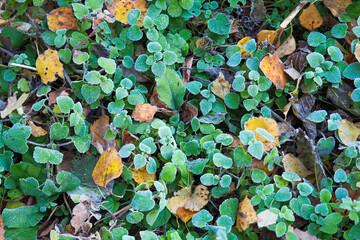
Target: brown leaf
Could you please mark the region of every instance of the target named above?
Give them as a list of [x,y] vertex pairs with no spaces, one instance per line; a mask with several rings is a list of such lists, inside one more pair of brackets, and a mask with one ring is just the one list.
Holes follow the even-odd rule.
[[276,214],[270,211],[270,209],[266,209],[268,210],[263,211],[258,214],[257,215],[257,223],[259,228],[262,227],[266,227],[270,225],[275,224],[278,218],[278,214]]
[[113,145],[114,144],[114,140],[105,140],[105,135],[108,128],[110,128],[109,119],[110,118],[106,115],[103,115],[93,123],[93,124],[90,128],[91,132],[93,136],[93,139],[91,144],[96,147],[99,143],[100,144],[103,150],[104,150]]
[[218,78],[212,83],[211,90],[215,95],[222,99],[224,99],[224,97],[228,92],[229,94],[230,90],[231,86],[229,82],[225,80],[224,76],[222,72],[220,72]]
[[180,117],[182,121],[186,124],[190,123],[191,122],[193,118],[198,116],[198,109],[194,106],[186,102],[184,102],[184,103],[181,107],[179,113],[180,111]]
[[189,83],[191,74],[191,70],[193,62],[193,56],[190,58],[185,59],[185,62],[184,62],[182,67],[185,68],[182,70],[182,74],[183,76],[182,81],[183,85],[187,85],[185,84]]
[[[306,57],[309,53],[308,51],[304,51],[300,50],[290,55],[285,62],[285,65],[295,68],[298,72],[302,73],[307,63]],[[306,50],[306,49],[307,48],[303,49]]]
[[352,0],[324,0],[324,4],[331,12],[334,17],[338,17],[342,14],[345,14],[346,12],[345,10],[347,6],[351,4],[352,2]]
[[121,174],[124,166],[118,152],[115,148],[115,144],[114,146],[110,147],[102,154],[97,163],[93,171],[92,175],[95,183],[101,186],[106,188],[107,183],[114,179],[118,178]]
[[186,203],[184,206],[184,208],[189,210],[192,211],[200,211],[208,202],[209,201],[208,198],[209,193],[210,193],[207,187],[201,184],[195,188],[194,192],[191,197]]
[[54,32],[58,30],[65,29],[71,29],[80,30],[77,24],[76,19],[72,11],[71,7],[63,7],[52,10],[49,14],[48,17],[48,25],[50,30]]
[[284,71],[285,67],[283,63],[278,57],[276,54],[272,55],[270,54],[264,58],[260,63],[260,67],[263,72],[264,72],[265,76],[269,78],[274,84],[276,88],[281,89],[282,89],[286,86],[287,80],[287,76],[285,72]]
[[[151,181],[155,181],[156,175],[155,173],[153,174],[148,173],[146,169],[146,166],[143,167],[139,169],[131,168],[131,170],[133,174],[133,178],[135,181],[135,182],[139,184]],[[153,184],[151,183],[147,184],[150,186]]]
[[110,16],[115,18],[117,20],[125,24],[127,24],[127,16],[130,11],[134,9],[139,9],[141,12],[140,20],[139,20],[138,24],[141,28],[143,26],[143,22],[141,20],[145,17],[147,10],[147,4],[145,0],[128,1],[124,0],[112,0],[111,2],[105,1],[106,9],[110,12]]
[[49,82],[55,81],[56,79],[56,75],[64,79],[63,66],[59,59],[58,53],[57,51],[48,49],[41,55],[39,55],[36,61],[36,68],[40,76],[43,83],[46,84]]
[[305,178],[313,173],[313,172],[308,170],[302,162],[296,157],[293,154],[289,153],[290,154],[286,154],[283,158],[284,170],[287,172],[291,172],[295,173],[302,178]]
[[310,234],[310,232],[308,231],[305,232],[300,230],[300,229],[295,228],[293,231],[298,238],[300,240],[319,240],[318,238]]
[[314,30],[322,25],[323,21],[322,17],[321,17],[319,12],[314,4],[311,4],[308,8],[304,9],[299,18],[300,22],[301,25],[310,31],[314,31]]
[[62,96],[69,96],[69,94],[73,91],[70,89],[65,87],[61,87],[56,90],[49,93],[49,106],[50,106],[55,103],[56,103],[56,101],[57,97]]
[[31,133],[34,137],[38,137],[46,135],[48,132],[41,127],[37,126],[31,121],[29,119],[28,123],[31,128]]
[[1,214],[0,216],[0,239],[3,240],[5,239],[5,234],[4,225],[5,227],[4,222]]
[[179,207],[176,212],[176,215],[185,223],[187,223],[195,214],[199,212],[200,211],[191,211],[183,207]]
[[257,221],[257,218],[256,213],[250,201],[247,196],[246,196],[244,200],[239,203],[238,213],[237,215],[236,224],[236,228],[241,232],[247,229],[251,223],[253,223]]
[[355,45],[355,49],[354,54],[358,62],[360,62],[360,43],[358,43]]
[[296,49],[296,44],[295,39],[292,35],[287,38],[275,52],[276,55],[280,58],[281,58],[288,55],[292,54]]
[[12,112],[23,105],[23,104],[27,99],[29,95],[28,93],[24,93],[17,99],[16,93],[15,91],[14,95],[8,98],[6,108],[2,111],[1,112],[1,118],[4,118],[11,114]]
[[122,146],[126,145],[127,144],[133,144],[138,140],[140,139],[136,136],[132,134],[128,131],[127,130],[123,130],[122,135]]
[[140,123],[143,122],[147,122],[147,123],[151,122],[154,117],[155,113],[159,110],[159,108],[150,104],[146,103],[142,104],[140,104],[136,105],[133,111],[132,118],[135,120],[139,121]]
[[86,203],[80,202],[74,207],[72,212],[73,216],[70,222],[71,226],[75,228],[75,233],[78,232],[78,231],[84,222],[89,218],[90,214],[88,206]]
[[169,109],[167,105],[159,98],[159,95],[156,89],[154,86],[153,91],[150,97],[150,104],[159,108],[160,110],[161,108],[161,114],[162,114],[169,117],[172,116],[177,113],[177,111],[173,111]]

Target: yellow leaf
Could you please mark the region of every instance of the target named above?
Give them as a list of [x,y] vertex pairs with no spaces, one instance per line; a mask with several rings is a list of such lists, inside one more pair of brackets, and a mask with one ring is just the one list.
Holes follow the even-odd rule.
[[247,43],[247,42],[251,40],[251,38],[249,37],[245,37],[241,39],[237,44],[240,48],[242,50],[240,50],[243,57],[249,57],[250,55],[250,53],[246,52],[244,47]]
[[194,192],[191,197],[186,203],[183,207],[191,211],[200,211],[208,202],[209,201],[208,198],[209,193],[210,193],[207,187],[201,184],[195,188]]
[[348,146],[349,144],[350,143],[356,141],[358,137],[360,134],[360,129],[357,128],[354,124],[349,121],[345,119],[343,119],[340,123],[338,127],[338,135],[342,143]]
[[[259,45],[262,41],[266,40],[271,44],[273,44],[274,41],[276,36],[276,31],[270,30],[263,30],[259,32],[257,36],[258,40],[257,41]],[[280,42],[279,40],[276,47],[278,47],[280,46]]]
[[331,12],[334,17],[338,17],[342,14],[344,14],[346,13],[345,9],[348,8],[346,7],[352,3],[352,0],[324,0],[324,4]]
[[264,129],[270,134],[274,137],[274,141],[270,142],[260,135],[259,133],[255,132],[255,138],[263,143],[265,152],[266,151],[268,151],[275,147],[279,144],[279,131],[278,126],[275,120],[271,118],[266,118],[262,117],[256,118],[258,117],[252,117],[252,118],[245,122],[244,127],[245,130],[250,131],[254,131],[258,128],[260,128]]
[[30,120],[28,121],[30,128],[31,126],[31,133],[34,137],[38,137],[46,135],[48,132],[41,127],[37,126],[31,121]]
[[211,91],[217,96],[222,99],[224,99],[224,97],[228,92],[229,94],[230,90],[231,86],[229,82],[228,82],[224,79],[224,75],[220,72],[218,77],[213,83],[211,87]]
[[178,208],[176,213],[179,218],[185,223],[189,221],[193,216],[194,215],[200,211],[191,211],[183,207],[180,207]]
[[48,25],[50,30],[54,32],[58,30],[65,29],[71,29],[80,30],[77,24],[76,19],[72,11],[71,7],[62,7],[52,10],[49,14],[47,19],[48,21]]
[[7,101],[7,105],[5,109],[2,111],[1,112],[1,118],[5,118],[6,117],[13,112],[13,111],[22,106],[23,103],[25,102],[29,95],[28,93],[24,93],[17,99],[16,95],[16,91],[13,96],[9,97]]
[[301,161],[296,157],[293,154],[289,153],[284,156],[283,159],[284,170],[287,172],[291,172],[296,173],[299,177],[304,178],[305,178],[313,173],[314,172],[309,171]]
[[[109,11],[111,16],[115,18],[117,20],[125,24],[127,24],[127,16],[130,11],[134,9],[139,9],[141,12],[140,20],[142,20],[146,15],[147,9],[147,5],[146,0],[129,1],[123,0],[113,0],[110,2],[105,1],[106,6],[108,11]],[[141,28],[143,25],[142,21],[139,21],[138,24]]]
[[275,87],[279,89],[283,89],[286,85],[287,81],[287,76],[285,72],[284,73],[285,66],[283,63],[276,54],[272,55],[270,54],[264,58],[260,63],[260,67],[263,72],[265,75],[267,77],[274,83]]
[[147,103],[143,103],[145,104],[140,104],[136,105],[134,110],[133,111],[132,118],[140,122],[147,122],[147,123],[151,122],[156,112],[159,110],[158,107],[152,105]]
[[312,31],[322,25],[323,21],[322,17],[321,17],[319,12],[313,3],[308,8],[304,9],[299,18],[300,22],[301,25],[310,31]]
[[191,194],[190,191],[188,195],[182,195],[174,196],[169,199],[167,203],[167,208],[168,206],[169,211],[175,215],[177,215],[177,212],[178,208],[183,207],[190,198]]
[[[151,181],[155,181],[155,177],[156,177],[155,173],[153,174],[148,173],[146,169],[146,166],[143,167],[139,169],[137,169],[131,168],[133,175],[133,179],[139,184]],[[149,183],[149,186],[153,185],[151,184],[153,183]]]
[[62,64],[59,60],[58,52],[57,51],[48,49],[45,53],[39,56],[38,57],[36,61],[36,68],[40,76],[43,83],[46,84],[49,82],[55,81],[56,79],[56,75],[57,75],[64,79],[63,69],[63,65]]
[[296,49],[296,43],[294,38],[292,35],[287,38],[275,52],[276,55],[280,58],[285,57],[283,56],[289,55],[295,51]]
[[236,228],[241,232],[247,229],[251,223],[253,223],[257,221],[257,218],[256,213],[250,201],[247,196],[246,196],[244,200],[239,203],[238,213],[237,215],[236,224]]
[[94,169],[92,174],[94,182],[100,186],[105,187],[108,182],[114,179],[119,177],[121,175],[123,168],[123,164],[118,152],[115,148],[115,144],[113,146],[108,148],[101,156],[98,161]]

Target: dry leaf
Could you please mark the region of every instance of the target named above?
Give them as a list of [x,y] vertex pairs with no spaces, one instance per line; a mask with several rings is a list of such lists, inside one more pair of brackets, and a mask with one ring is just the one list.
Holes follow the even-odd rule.
[[190,191],[188,195],[182,195],[174,196],[169,199],[167,204],[169,211],[175,215],[177,215],[177,212],[178,208],[183,207],[187,202],[190,198],[190,193],[191,195]]
[[360,134],[360,129],[359,129],[351,122],[345,119],[343,119],[340,123],[338,127],[338,135],[342,143],[348,146],[349,144],[350,143],[356,141],[358,137]]
[[288,55],[292,54],[296,49],[296,44],[295,39],[292,34],[289,38],[287,38],[275,52],[276,55],[280,58],[281,58]]
[[274,141],[270,142],[260,135],[259,133],[255,132],[255,138],[263,143],[265,152],[266,151],[268,151],[277,146],[278,146],[279,142],[279,132],[277,124],[275,120],[271,118],[266,118],[262,117],[256,118],[258,117],[253,117],[244,123],[244,129],[250,131],[254,131],[258,128],[262,128],[264,129],[270,134],[274,137]]
[[48,21],[48,25],[50,30],[54,32],[58,30],[65,29],[71,29],[80,30],[77,24],[76,19],[72,11],[71,7],[62,7],[52,10],[49,14],[47,19]]
[[187,85],[185,84],[189,83],[191,74],[191,70],[193,62],[193,60],[194,56],[191,57],[186,59],[185,60],[185,61],[182,66],[184,69],[182,70],[182,74],[183,76],[182,81],[183,85]]
[[287,77],[285,71],[284,73],[285,66],[281,60],[280,60],[276,54],[272,55],[270,54],[264,58],[260,63],[260,67],[263,72],[265,75],[267,77],[274,83],[275,87],[279,89],[283,89],[286,85],[287,81]]
[[73,216],[70,222],[71,226],[75,228],[75,233],[78,232],[78,231],[84,222],[89,218],[90,214],[88,206],[87,207],[86,203],[80,202],[74,207],[72,212]]
[[159,109],[159,108],[150,104],[146,103],[142,104],[140,104],[136,105],[133,111],[132,118],[135,120],[139,121],[140,123],[143,122],[147,122],[147,123],[151,122],[155,114]]
[[238,213],[237,215],[236,224],[236,228],[241,232],[247,229],[251,223],[253,223],[257,221],[257,218],[256,213],[250,201],[247,196],[246,196],[244,200],[239,203]]
[[218,77],[213,83],[211,87],[211,91],[217,96],[222,99],[224,99],[224,97],[227,93],[231,92],[230,91],[231,86],[229,82],[227,82],[224,78],[224,76],[222,72],[220,72]]
[[5,227],[4,222],[1,214],[0,216],[0,238],[1,240],[5,239],[5,236],[4,225]]
[[240,48],[241,53],[242,57],[249,57],[250,55],[250,53],[246,52],[244,47],[247,43],[247,42],[251,40],[251,38],[249,37],[245,37],[241,39],[237,44]]
[[21,107],[28,97],[30,95],[27,93],[23,93],[17,100],[16,93],[18,92],[15,92],[14,95],[8,98],[6,108],[2,111],[1,112],[1,118],[5,118],[6,117],[10,114],[15,110],[20,107]]
[[265,164],[264,166],[264,161],[262,160],[253,159],[251,163],[247,168],[251,170],[251,173],[255,168],[263,170],[266,174],[270,176],[274,171],[274,168],[271,172]]
[[334,17],[338,17],[342,14],[345,14],[346,12],[345,10],[347,6],[351,4],[352,2],[352,0],[324,0],[324,4],[331,12]]
[[133,144],[138,140],[140,139],[136,136],[132,134],[128,131],[127,130],[123,130],[122,135],[122,145],[120,146],[123,146],[127,144]]
[[360,62],[360,43],[358,43],[355,45],[355,49],[354,54],[358,62]]
[[184,103],[181,107],[179,113],[180,111],[180,117],[182,121],[186,124],[190,123],[194,117],[197,117],[198,113],[198,109],[194,106],[186,102],[184,102]]
[[184,206],[184,208],[185,208],[191,211],[200,211],[208,202],[209,201],[208,198],[209,193],[210,193],[207,187],[201,184],[197,186],[196,187],[190,199],[188,200]]
[[323,21],[322,17],[321,17],[319,12],[314,4],[311,4],[308,8],[304,9],[299,18],[300,22],[301,25],[310,31],[312,31],[322,25]]
[[276,223],[278,216],[278,214],[276,214],[270,211],[270,209],[266,209],[268,210],[263,211],[258,214],[257,215],[257,223],[259,228],[264,227],[266,227]]
[[200,211],[191,211],[183,207],[179,207],[176,212],[176,215],[185,223],[187,223],[195,214],[199,212]]
[[173,111],[169,109],[167,105],[159,98],[159,95],[156,89],[154,86],[153,91],[150,97],[150,104],[159,108],[159,111],[161,108],[161,114],[165,114],[164,115],[169,117],[177,113],[177,111]]
[[304,178],[305,178],[313,173],[314,172],[309,171],[302,162],[301,160],[300,160],[292,154],[290,153],[284,156],[283,159],[284,170],[287,172],[291,172],[296,173],[299,177]]
[[40,126],[36,126],[33,122],[29,120],[28,123],[31,128],[31,133],[34,137],[38,137],[46,135],[48,132],[41,127]]
[[73,91],[70,89],[65,87],[61,87],[56,90],[49,93],[49,106],[50,106],[55,103],[56,103],[56,101],[57,97],[62,96],[69,96],[69,94]]
[[110,13],[110,16],[121,22],[125,24],[127,24],[127,16],[130,11],[134,9],[138,9],[142,12],[138,24],[141,28],[143,25],[142,19],[145,17],[147,9],[147,5],[146,0],[129,1],[123,0],[113,0],[110,2],[105,1],[105,6],[106,4],[107,9]]
[[207,44],[207,43],[203,37],[202,37],[198,39],[197,40],[195,44],[197,48],[198,47],[202,48],[206,46]]
[[294,80],[298,80],[301,76],[301,75],[295,68],[291,67],[290,68],[284,69],[284,73],[285,72]]
[[121,174],[124,166],[118,152],[115,148],[115,144],[114,146],[108,148],[101,156],[98,161],[94,169],[92,174],[94,182],[100,186],[105,187],[106,187],[107,183],[114,179],[119,177]]
[[[139,169],[131,168],[131,170],[133,174],[133,179],[139,184],[151,181],[155,181],[156,174],[155,173],[153,174],[148,173],[146,169],[146,166],[143,167]],[[153,185],[151,184],[153,183],[149,183],[149,186]]]
[[[271,44],[273,44],[274,41],[277,33],[275,32],[277,31],[269,30],[263,30],[259,32],[257,36],[258,40],[257,38],[257,42],[259,45],[262,41],[266,40]],[[276,47],[278,47],[280,46],[280,42],[279,40]]]
[[47,49],[44,54],[38,56],[37,60],[36,61],[36,68],[40,76],[43,83],[46,84],[49,82],[55,81],[56,79],[56,75],[57,75],[64,79],[63,66],[61,62],[59,60],[58,51]]
[[[91,132],[93,136],[93,139],[91,144],[97,148],[97,149],[100,147],[100,150],[102,147],[102,152],[106,149],[113,145],[115,141],[113,140],[105,140],[105,135],[108,128],[110,128],[109,119],[110,118],[106,115],[104,115],[102,116],[94,122],[90,128]],[[97,144],[100,144],[100,146],[99,145]],[[100,151],[101,154],[101,150]]]
[[299,240],[319,240],[318,238],[310,234],[310,232],[308,231],[305,232],[300,230],[300,229],[295,228],[293,231],[296,236],[297,236]]

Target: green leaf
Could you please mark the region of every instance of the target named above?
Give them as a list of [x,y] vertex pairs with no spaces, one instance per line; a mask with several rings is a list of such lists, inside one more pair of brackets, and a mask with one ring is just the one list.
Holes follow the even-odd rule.
[[128,24],[133,25],[137,24],[138,21],[140,17],[141,13],[142,12],[138,9],[134,9],[130,11],[127,16],[127,20]]
[[60,192],[66,192],[74,190],[79,186],[80,186],[80,182],[79,178],[74,175],[73,173],[66,171],[61,171],[57,174],[56,179],[57,182],[60,186]]
[[219,207],[220,214],[223,216],[227,216],[231,217],[234,222],[235,220],[237,215],[237,211],[239,203],[239,200],[236,198],[229,198],[231,199],[226,199]]
[[320,123],[324,121],[326,116],[327,116],[327,111],[325,110],[317,110],[319,111],[315,111],[309,114],[306,118],[308,120],[316,123]]
[[15,152],[23,154],[27,152],[28,148],[26,140],[30,137],[31,133],[31,128],[22,124],[18,123],[16,123],[8,130],[3,132],[3,136],[2,137],[5,144],[8,147]]
[[235,164],[239,167],[250,166],[252,162],[252,158],[249,154],[245,153],[245,150],[240,146],[239,146],[235,148],[234,153],[234,160]]
[[116,69],[116,64],[114,59],[107,58],[103,57],[100,57],[98,60],[98,64],[103,68],[104,68],[106,73],[110,74],[114,74]]
[[131,205],[135,210],[142,211],[149,211],[154,208],[155,204],[155,200],[154,202],[152,195],[152,192],[148,190],[144,190],[146,191],[140,191],[136,192],[132,200]]
[[88,60],[89,58],[89,54],[85,52],[83,52],[76,50],[74,54],[73,55],[73,59],[74,63],[78,64],[78,65],[82,64]]
[[90,12],[89,11],[87,7],[85,5],[77,3],[73,3],[72,5],[74,12],[75,17],[79,20],[80,20],[86,15]]
[[150,67],[150,66],[146,64],[147,58],[148,58],[146,54],[143,54],[141,55],[136,59],[135,64],[135,69],[140,72],[144,72],[148,70]]
[[70,111],[74,106],[74,102],[70,97],[66,96],[60,96],[56,98],[57,102],[57,103],[60,109],[63,113],[70,113]]
[[158,77],[163,78],[168,70],[166,70],[166,64],[165,66],[164,62],[156,62],[158,63],[154,63],[151,67],[151,71]]
[[173,163],[169,162],[164,165],[162,170],[160,174],[160,179],[166,182],[172,182],[174,181],[176,176],[177,170],[176,166]]
[[206,186],[210,186],[215,185],[218,183],[218,178],[215,179],[215,176],[211,173],[207,173],[203,174],[200,178],[201,183]]
[[189,169],[192,173],[197,174],[197,175],[202,174],[206,164],[209,160],[207,159],[202,159],[201,158],[191,161],[187,164],[187,168],[189,168]]
[[175,53],[172,51],[166,51],[163,53],[164,57],[164,63],[167,65],[171,65],[175,64],[177,60],[177,56],[176,53]]
[[133,41],[137,41],[141,39],[143,37],[143,33],[140,29],[140,26],[136,25],[132,25],[129,29],[127,33],[127,37],[131,40]]
[[37,238],[37,234],[39,226],[35,226],[37,227],[29,228],[23,228],[17,229],[19,228],[13,229],[7,229],[5,232],[5,239],[10,240],[36,240]]
[[65,125],[64,126],[59,123],[60,122],[55,122],[55,123],[51,125],[50,132],[50,138],[54,140],[60,140],[66,138],[69,134],[69,127]]
[[213,216],[207,210],[203,209],[201,211],[197,213],[192,217],[192,221],[193,225],[199,228],[202,228],[206,226],[208,222],[212,221],[213,220]]
[[356,63],[352,63],[348,66],[346,68],[343,73],[343,76],[349,79],[354,80],[359,77],[360,67],[360,63],[354,62]]
[[32,227],[36,225],[41,221],[44,216],[44,214],[39,212],[38,208],[39,207],[35,205],[33,206],[25,206],[13,209],[9,209],[5,208],[2,213],[3,220],[6,227],[11,228],[25,228]]
[[295,181],[301,181],[301,179],[296,173],[292,172],[283,172],[282,176],[284,180],[292,182]]
[[[174,70],[170,69],[166,69],[165,75],[164,76],[160,78],[156,78],[157,87],[156,88],[158,92],[159,96],[159,97],[167,106],[174,110],[179,110],[184,101],[183,99],[185,94],[185,87],[184,87],[180,78]],[[168,80],[171,79],[171,81]]]
[[240,98],[239,94],[235,93],[227,93],[224,97],[224,99],[226,106],[230,108],[231,109],[237,109],[240,103]]
[[325,59],[323,55],[319,53],[315,52],[313,52],[309,54],[308,53],[307,58],[306,56],[308,62],[312,68],[313,68],[320,66],[323,62],[324,64]]
[[103,0],[86,0],[85,3],[85,4],[87,7],[92,9],[93,10],[102,9],[103,7]]
[[332,196],[330,191],[326,189],[322,189],[320,192],[320,199],[322,203],[327,203],[331,200],[331,196]]
[[194,4],[194,0],[180,0],[179,2],[181,7],[184,9],[188,10],[192,8]]
[[313,188],[307,183],[300,183],[297,185],[297,189],[298,189],[301,196],[307,196],[311,194],[313,190]]
[[150,231],[140,231],[140,234],[141,240],[157,240],[159,239],[157,235],[154,233]]
[[129,223],[133,224],[137,224],[138,223],[143,219],[144,215],[143,213],[135,211],[134,211],[127,214],[126,219]]
[[279,222],[281,223],[277,223],[276,226],[275,230],[276,234],[276,235],[278,238],[284,235],[287,229],[286,224],[283,222]]
[[353,226],[352,227],[349,232],[349,235],[348,236],[354,239],[355,239],[359,238],[360,234],[360,223],[357,224]]
[[101,78],[101,76],[99,72],[94,70],[93,71],[89,71],[85,76],[86,77],[84,77],[87,82],[91,84],[100,84],[101,82],[100,76]]
[[264,148],[263,143],[259,141],[254,141],[256,142],[250,142],[249,144],[248,151],[250,155],[260,160],[262,157],[264,152]]
[[331,35],[336,38],[341,38],[345,37],[347,32],[347,28],[348,28],[346,23],[342,23],[335,25],[331,30]]
[[289,191],[289,188],[287,187],[282,187],[282,189],[281,187],[275,195],[274,198],[276,201],[283,202],[289,201],[292,197],[292,195]]
[[217,14],[215,19],[213,19],[209,20],[208,26],[210,31],[217,34],[221,35],[225,35],[229,34],[231,25],[231,23],[227,17],[222,13],[218,13],[220,14]]
[[73,141],[76,148],[80,153],[84,153],[88,150],[89,150],[92,139],[92,135],[90,134],[88,134],[84,136],[73,136],[69,138]]
[[327,51],[330,56],[332,61],[337,62],[338,62],[342,61],[344,56],[340,49],[338,47],[334,46],[329,46],[331,47],[328,47]]
[[194,140],[193,140],[191,141],[190,141],[185,144],[183,149],[185,154],[187,155],[185,156],[191,156],[191,155],[195,156],[199,155],[201,151],[201,147],[198,141]]
[[222,168],[229,169],[231,167],[233,162],[232,159],[220,153],[215,153],[213,157],[213,161],[215,165],[215,166],[220,167],[224,167]]
[[310,33],[307,40],[309,45],[313,47],[317,47],[321,44],[326,42],[326,36],[324,34],[314,31]]
[[258,183],[265,181],[265,180],[267,176],[265,172],[259,169],[255,168],[254,168],[252,173],[251,178],[253,182]]
[[99,97],[101,92],[99,87],[97,86],[92,86],[85,84],[81,86],[81,93],[87,103],[90,104],[94,103]]
[[52,164],[59,164],[62,162],[63,158],[63,154],[56,150],[54,150],[46,148],[38,147],[39,146],[35,147],[33,154],[34,160],[39,163],[45,163],[49,162]]

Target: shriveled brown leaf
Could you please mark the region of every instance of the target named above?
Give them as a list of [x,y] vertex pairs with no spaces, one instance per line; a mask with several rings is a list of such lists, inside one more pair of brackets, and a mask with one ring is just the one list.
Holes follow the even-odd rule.
[[97,146],[98,146],[97,142],[98,143],[102,146],[103,150],[104,150],[113,145],[114,144],[114,140],[105,140],[105,135],[108,128],[110,128],[109,119],[110,118],[106,115],[103,115],[93,123],[93,124],[90,128],[91,132],[93,136],[92,145],[96,147]]
[[352,0],[323,0],[324,4],[331,12],[334,17],[338,17],[342,14],[345,14],[346,12],[345,10],[347,6],[351,4],[352,2]]
[[168,107],[159,97],[159,95],[155,87],[154,86],[153,91],[150,97],[150,104],[159,108],[160,110],[161,108],[161,114],[162,114],[169,117],[177,113],[177,111],[173,111],[170,109]]
[[260,63],[260,67],[263,72],[264,72],[265,76],[269,78],[274,84],[276,88],[281,89],[285,88],[287,81],[287,76],[285,72],[284,73],[285,66],[282,61],[278,58],[278,56],[274,54],[274,55],[269,54],[269,55],[264,58]]
[[181,107],[179,113],[180,111],[180,117],[182,121],[186,124],[190,123],[194,117],[197,117],[198,113],[198,109],[194,106],[186,102],[184,102],[184,103]]
[[123,130],[122,135],[122,146],[126,145],[127,144],[133,144],[138,140],[140,139],[136,136],[132,134],[128,131],[127,130]]
[[56,101],[57,97],[62,96],[69,96],[71,94],[72,90],[68,88],[64,87],[61,87],[56,90],[49,93],[49,106],[55,103],[56,103]]
[[41,127],[36,125],[31,121],[29,119],[28,123],[31,128],[31,133],[34,137],[38,137],[46,135],[48,132]]
[[142,104],[140,104],[136,105],[133,111],[132,118],[140,122],[151,122],[155,114],[159,109],[159,108],[150,104],[146,103]]
[[300,240],[319,240],[318,238],[312,235],[311,235],[309,231],[305,231],[305,232],[300,230],[300,229],[295,228],[293,231],[298,238]]
[[71,226],[75,228],[75,232],[79,232],[78,231],[81,227],[82,224],[89,218],[90,214],[89,208],[87,203],[80,202],[74,207],[72,212],[73,216],[70,222]]
[[191,70],[193,62],[193,58],[194,58],[193,56],[184,60],[186,61],[184,62],[182,67],[185,69],[182,70],[182,74],[183,76],[182,81],[183,85],[187,85],[185,84],[189,83],[191,74]]
[[287,172],[291,172],[295,173],[302,178],[305,178],[313,173],[314,172],[309,171],[301,161],[296,157],[293,154],[289,153],[290,154],[286,154],[283,158],[284,170]]

